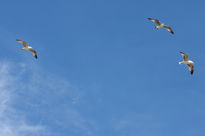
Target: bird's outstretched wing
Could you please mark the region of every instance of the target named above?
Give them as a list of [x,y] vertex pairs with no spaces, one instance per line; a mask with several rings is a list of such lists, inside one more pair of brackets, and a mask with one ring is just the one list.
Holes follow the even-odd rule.
[[194,71],[194,65],[192,64],[187,64],[189,68],[189,70],[191,74],[192,75]]
[[28,46],[26,42],[22,40],[16,39],[16,41],[17,41],[22,44],[23,44],[24,47],[28,47]]
[[37,59],[37,53],[34,49],[30,48],[29,51],[31,51],[34,57]]
[[154,22],[159,25],[161,24],[159,20],[151,18],[148,18],[149,20]]
[[184,60],[184,61],[188,61],[189,58],[187,57],[189,57],[188,54],[186,54],[182,52],[179,53],[182,55],[182,56]]
[[166,26],[163,27],[168,30],[170,33],[174,34],[173,30],[170,28],[172,27]]

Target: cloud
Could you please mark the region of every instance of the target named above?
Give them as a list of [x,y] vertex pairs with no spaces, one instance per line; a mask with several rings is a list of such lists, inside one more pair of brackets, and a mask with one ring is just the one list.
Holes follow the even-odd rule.
[[83,101],[83,92],[78,88],[68,82],[67,80],[60,78],[53,74],[48,73],[37,66],[32,66],[32,64],[19,63],[15,63],[6,61],[1,61],[0,64],[0,107],[0,136],[48,136],[46,135],[52,136],[72,134],[75,135],[83,134],[88,136],[95,135],[95,128],[92,121],[87,119],[82,112],[79,107]]
[[45,127],[38,125],[31,125],[27,123],[23,116],[21,116],[19,112],[12,107],[12,103],[14,103],[13,99],[15,94],[12,93],[17,90],[19,90],[15,87],[18,85],[18,76],[15,77],[15,76],[11,74],[10,70],[11,70],[10,64],[6,62],[2,62],[0,68],[0,76],[1,74],[0,81],[0,135],[3,136],[25,136],[29,135],[31,136],[45,134],[47,133]]

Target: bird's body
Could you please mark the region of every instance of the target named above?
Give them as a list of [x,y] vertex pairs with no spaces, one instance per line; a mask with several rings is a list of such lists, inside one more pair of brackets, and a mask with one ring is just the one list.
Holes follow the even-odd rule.
[[37,59],[37,54],[35,50],[30,46],[28,46],[26,42],[21,40],[17,40],[19,39],[15,40],[18,41],[18,42],[23,44],[24,48],[21,49],[23,50],[27,50],[32,52],[33,56]]
[[194,62],[190,60],[186,61],[179,62],[179,64],[188,64],[186,65],[190,64],[194,64]]
[[181,64],[186,64],[189,68],[189,70],[191,74],[192,75],[194,71],[194,62],[190,60],[189,61],[188,54],[186,54],[182,52],[180,52],[183,58],[183,61],[178,63]]
[[159,20],[151,18],[148,18],[149,20],[155,22],[157,24],[156,29],[163,28],[167,29],[171,34],[174,34],[173,29],[172,31],[171,27],[167,26],[159,21]]
[[159,24],[161,25],[156,26],[156,29],[162,28],[166,25],[163,24]]
[[26,50],[32,49],[32,47],[30,46],[28,46],[21,49]]

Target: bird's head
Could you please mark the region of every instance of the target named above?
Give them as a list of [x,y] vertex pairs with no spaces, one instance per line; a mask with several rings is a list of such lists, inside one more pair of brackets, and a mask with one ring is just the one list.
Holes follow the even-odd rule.
[[159,29],[159,26],[156,26],[156,29]]

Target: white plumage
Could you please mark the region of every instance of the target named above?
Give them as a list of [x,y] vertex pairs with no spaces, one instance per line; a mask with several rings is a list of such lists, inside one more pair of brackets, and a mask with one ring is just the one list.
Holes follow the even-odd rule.
[[159,20],[151,18],[147,18],[151,21],[154,22],[159,26],[156,26],[156,29],[163,28],[167,29],[171,34],[174,34],[173,30],[171,29],[172,28],[161,23],[160,22]]
[[37,53],[31,46],[27,46],[29,45],[24,41],[22,40],[18,40],[17,38],[16,42],[17,41],[22,44],[23,44],[24,48],[21,49],[23,50],[27,50],[32,52],[33,56],[37,59]]
[[189,61],[189,57],[188,54],[186,54],[182,52],[180,52],[182,56],[184,61],[178,63],[181,64],[187,64],[187,65],[189,68],[189,70],[191,74],[192,75],[194,71],[194,62],[190,60]]

